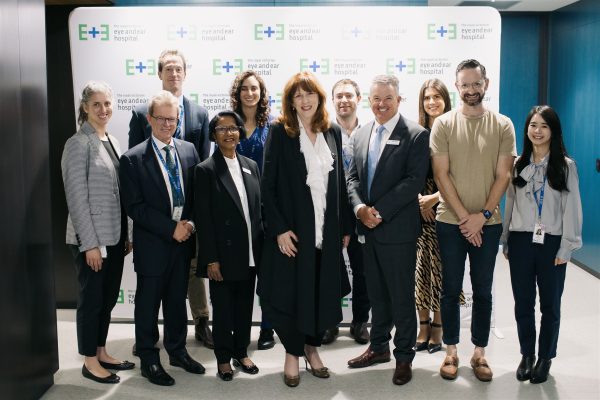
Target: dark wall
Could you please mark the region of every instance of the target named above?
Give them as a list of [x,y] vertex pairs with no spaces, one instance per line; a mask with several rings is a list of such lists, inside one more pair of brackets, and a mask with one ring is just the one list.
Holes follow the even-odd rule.
[[2,266],[2,277],[0,281],[0,313],[3,323],[0,333],[2,352],[0,359],[0,397],[8,399],[20,399],[39,398],[53,382],[53,375],[58,369],[58,356],[51,237],[50,183],[49,176],[45,43],[44,30],[44,0],[3,0],[0,24],[0,52],[4,60],[0,64],[0,121],[4,138],[0,166],[0,180],[2,187],[0,194],[0,262]]
[[71,61],[68,31],[68,21],[69,13],[75,8],[64,6],[46,6],[46,48],[49,102],[48,129],[49,129],[51,198],[53,220],[52,231],[53,262],[56,276],[56,303],[58,308],[72,308],[76,307],[77,291],[77,285],[73,259],[65,243],[66,222],[68,213],[66,203],[62,179],[60,163],[63,147],[67,139],[75,133],[76,129],[71,65]]
[[596,170],[596,160],[600,158],[600,119],[599,115],[600,105],[600,2],[596,0],[582,0],[552,14],[550,21],[549,81],[548,89],[549,103],[555,107],[561,119],[567,149],[571,156],[577,163],[583,207],[584,220],[583,233],[584,247],[572,255],[575,260],[600,273],[600,209],[597,204],[600,193],[600,174]]

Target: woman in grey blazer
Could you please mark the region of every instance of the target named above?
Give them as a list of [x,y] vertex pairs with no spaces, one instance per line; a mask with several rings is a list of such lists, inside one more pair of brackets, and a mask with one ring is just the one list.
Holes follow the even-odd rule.
[[123,370],[135,368],[133,363],[116,359],[108,355],[105,348],[111,312],[118,298],[123,267],[124,257],[132,248],[127,238],[127,218],[120,201],[118,173],[120,150],[116,137],[107,135],[106,128],[112,114],[112,91],[106,83],[90,81],[86,84],[83,90],[80,103],[78,121],[80,128],[65,144],[61,162],[62,173],[69,214],[67,222],[66,242],[74,255],[79,286],[79,295],[76,320],[79,353],[85,357],[82,373],[84,377],[102,383],[119,383],[119,376],[107,370]]

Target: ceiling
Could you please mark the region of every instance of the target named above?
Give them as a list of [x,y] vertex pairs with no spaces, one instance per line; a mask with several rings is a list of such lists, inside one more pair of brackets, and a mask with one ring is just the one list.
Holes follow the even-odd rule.
[[535,12],[550,12],[576,2],[579,0],[428,0],[428,6],[488,6],[496,8],[500,11]]

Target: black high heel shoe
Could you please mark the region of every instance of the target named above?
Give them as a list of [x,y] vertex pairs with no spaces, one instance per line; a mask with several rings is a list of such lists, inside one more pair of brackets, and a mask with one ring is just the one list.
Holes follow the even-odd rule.
[[[429,354],[432,354],[442,349],[442,343],[432,343],[429,341],[427,345],[427,350]],[[441,329],[443,325],[433,322],[430,323],[431,328],[431,332],[434,329]],[[432,334],[430,332],[430,339],[428,340],[431,340]]]
[[[428,347],[428,342],[431,336],[431,332],[429,334],[425,341],[423,342],[416,342],[414,347],[413,348],[414,351],[422,351],[427,349]],[[430,325],[431,327],[431,319],[429,319],[425,321],[419,321],[420,326],[421,325]]]
[[252,366],[247,366],[242,363],[240,359],[233,359],[233,364],[236,368],[240,368],[245,373],[253,375],[258,373],[259,372],[259,368],[254,364],[250,365]]
[[531,379],[532,372],[535,362],[536,358],[534,354],[529,356],[523,356],[521,361],[517,369],[516,374],[516,379],[520,381],[525,381]]
[[313,368],[306,356],[304,356],[305,366],[306,370],[316,377],[325,379],[330,377],[330,375],[327,367],[322,367],[318,369]]

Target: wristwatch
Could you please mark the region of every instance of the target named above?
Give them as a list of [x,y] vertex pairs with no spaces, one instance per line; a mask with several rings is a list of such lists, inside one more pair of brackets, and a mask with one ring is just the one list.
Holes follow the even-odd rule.
[[484,216],[486,220],[489,220],[492,216],[492,212],[488,210],[484,209],[480,210],[480,211]]

